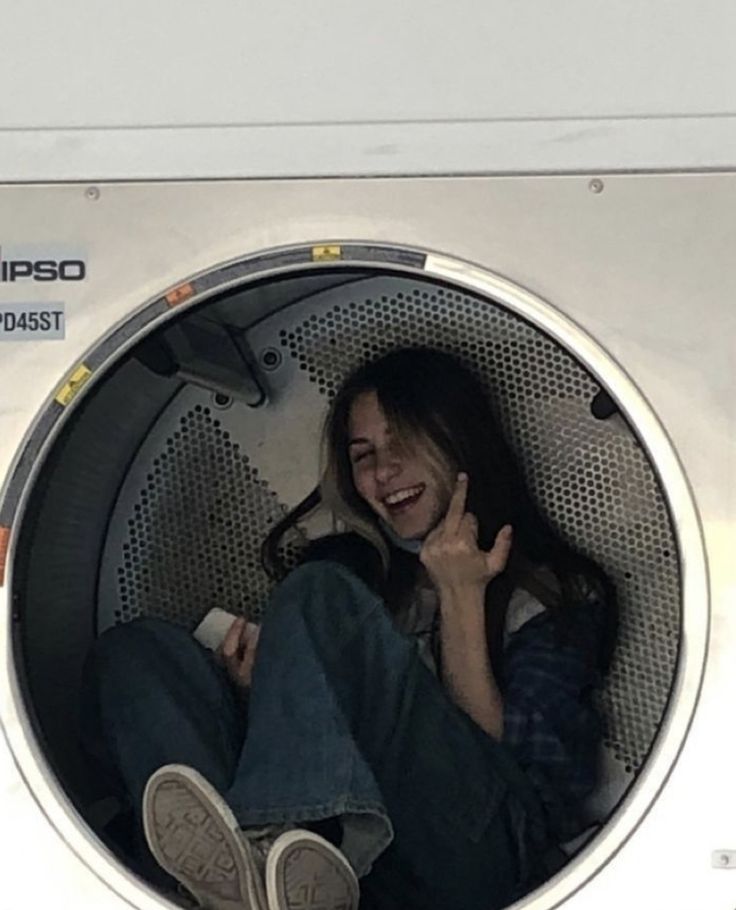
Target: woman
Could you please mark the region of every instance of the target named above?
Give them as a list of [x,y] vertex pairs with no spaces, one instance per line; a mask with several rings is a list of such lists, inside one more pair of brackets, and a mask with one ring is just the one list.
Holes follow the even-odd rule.
[[[554,846],[582,829],[580,803],[594,785],[601,726],[590,697],[609,661],[615,632],[614,593],[601,569],[563,543],[536,510],[479,382],[451,356],[422,348],[390,353],[359,369],[344,383],[332,405],[325,427],[325,468],[320,490],[275,529],[263,547],[267,565],[280,576],[257,639],[242,620],[231,626],[221,650],[221,668],[185,631],[149,619],[108,631],[97,644],[92,667],[100,720],[114,761],[134,804],[142,805],[143,822],[153,855],[206,906],[214,908],[348,910],[360,907],[492,909],[514,901],[560,866]],[[349,531],[313,542],[298,568],[287,575],[278,560],[278,540],[320,497]],[[247,714],[236,687],[248,689]]]

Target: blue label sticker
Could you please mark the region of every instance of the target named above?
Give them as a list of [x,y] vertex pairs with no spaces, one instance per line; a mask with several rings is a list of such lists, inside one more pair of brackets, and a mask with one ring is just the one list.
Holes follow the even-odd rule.
[[61,340],[65,338],[65,307],[63,303],[14,303],[9,304],[0,304],[0,341],[18,341]]

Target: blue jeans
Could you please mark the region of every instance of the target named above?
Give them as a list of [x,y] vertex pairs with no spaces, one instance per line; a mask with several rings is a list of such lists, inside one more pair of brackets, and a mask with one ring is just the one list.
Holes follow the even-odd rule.
[[361,877],[362,907],[461,910],[489,910],[509,904],[535,882],[546,843],[542,812],[533,789],[506,749],[483,732],[447,696],[445,690],[420,659],[413,642],[396,630],[380,598],[344,567],[327,561],[302,565],[275,589],[264,617],[247,708],[213,657],[184,630],[159,620],[139,620],[107,631],[98,641],[90,658],[88,682],[96,723],[136,812],[148,777],[161,765],[177,761],[197,769],[222,793],[243,827],[282,823],[303,824],[338,818],[344,831],[341,847]]

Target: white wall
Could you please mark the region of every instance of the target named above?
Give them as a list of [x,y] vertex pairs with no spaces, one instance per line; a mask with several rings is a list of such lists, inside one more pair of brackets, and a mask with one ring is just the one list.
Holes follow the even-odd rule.
[[28,0],[23,4],[0,0],[3,41],[0,68],[0,179],[96,179],[120,177],[269,176],[328,174],[450,173],[725,167],[736,165],[736,56],[733,49],[736,15],[734,0],[451,0],[375,0],[371,3],[329,0],[250,2],[239,0]]

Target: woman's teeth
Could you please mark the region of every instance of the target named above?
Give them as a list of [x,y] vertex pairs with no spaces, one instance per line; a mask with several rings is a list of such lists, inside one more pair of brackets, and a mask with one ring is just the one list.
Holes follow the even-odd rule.
[[424,485],[413,486],[390,494],[384,498],[384,502],[387,507],[394,507],[400,505],[418,497],[423,491]]

